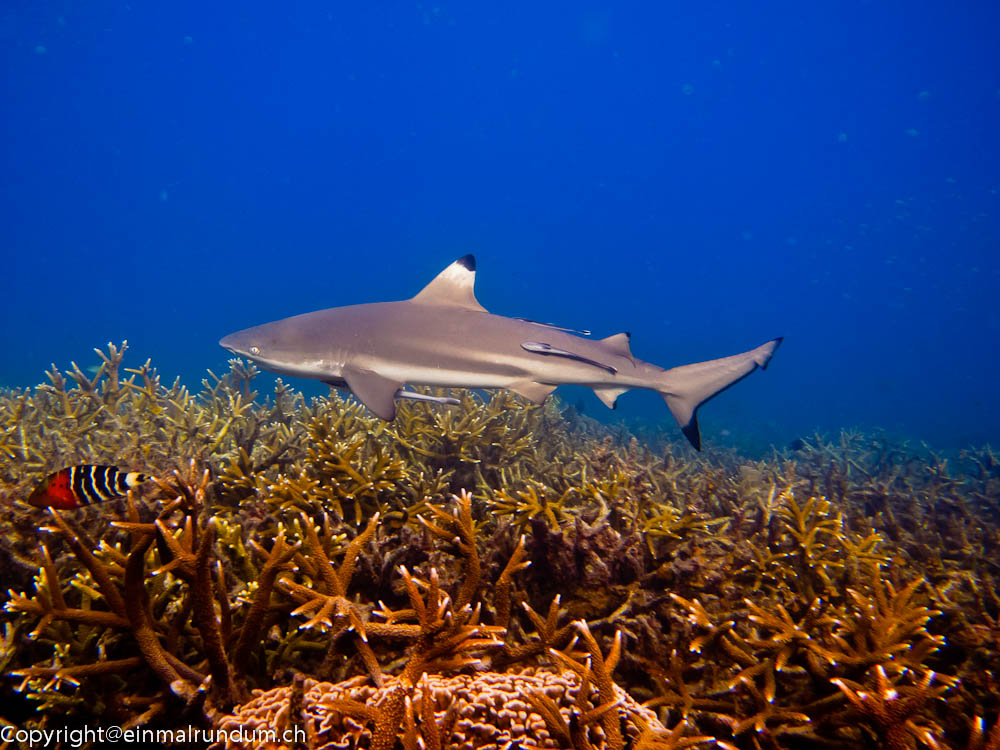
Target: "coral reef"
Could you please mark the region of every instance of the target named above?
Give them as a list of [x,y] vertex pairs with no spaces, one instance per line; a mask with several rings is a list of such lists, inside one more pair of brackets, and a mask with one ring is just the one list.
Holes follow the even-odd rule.
[[[946,748],[1000,750],[1000,565],[1000,460],[989,446],[948,457],[878,435],[846,431],[832,440],[818,434],[760,460],[714,449],[700,455],[660,437],[647,443],[550,402],[533,406],[508,393],[455,392],[459,407],[402,401],[396,421],[386,425],[336,393],[308,400],[279,381],[267,399],[255,391],[257,370],[235,359],[222,377],[209,373],[199,394],[161,380],[151,363],[125,368],[126,346],[107,346],[94,376],[74,365],[31,391],[0,391],[0,564],[4,585],[0,658],[0,723],[33,728],[116,724],[124,727],[301,730],[289,747],[647,749],[706,747],[749,750]],[[74,511],[29,508],[23,501],[40,480],[66,465],[106,463],[154,477],[124,498]],[[282,745],[244,737],[218,743],[233,748]]]
[[[383,687],[377,689],[360,676],[337,684],[309,680],[259,693],[236,713],[221,720],[220,729],[271,728],[281,731],[298,725],[317,746],[346,748],[372,746],[372,729],[354,717],[368,715],[363,706],[378,706],[403,690],[408,693],[401,726],[390,731],[406,735],[412,732],[428,747],[502,747],[517,743],[541,747],[573,746],[572,733],[586,733],[588,742],[596,748],[607,745],[601,728],[579,708],[599,702],[598,690],[593,685],[581,701],[581,683],[575,673],[529,668],[519,671],[460,674],[448,677],[426,675],[416,687],[403,684],[400,678],[391,677]],[[636,738],[645,727],[661,726],[654,712],[639,705],[620,688],[620,698],[611,705],[620,709],[628,731]],[[299,706],[298,716],[292,713],[291,706]]]

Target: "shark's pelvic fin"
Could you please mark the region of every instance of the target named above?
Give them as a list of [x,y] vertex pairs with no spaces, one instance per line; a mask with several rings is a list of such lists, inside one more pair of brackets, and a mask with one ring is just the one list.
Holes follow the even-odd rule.
[[396,412],[395,397],[403,384],[370,370],[347,365],[342,370],[342,375],[353,394],[369,409],[380,418],[389,421],[393,420]]
[[696,450],[700,450],[700,433],[697,421],[697,410],[699,406],[747,376],[758,367],[766,368],[774,352],[781,343],[782,338],[776,338],[750,351],[719,359],[673,368],[663,372],[657,388],[685,435]]
[[411,301],[422,304],[456,308],[480,312],[487,312],[476,299],[474,289],[476,265],[474,256],[469,254],[453,262],[420,291]]
[[533,381],[525,380],[507,386],[510,390],[532,402],[540,404],[555,390],[556,386]]

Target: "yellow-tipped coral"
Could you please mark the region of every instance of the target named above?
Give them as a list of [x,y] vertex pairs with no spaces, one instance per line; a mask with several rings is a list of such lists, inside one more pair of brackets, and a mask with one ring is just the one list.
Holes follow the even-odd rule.
[[[52,368],[38,389],[0,392],[0,564],[4,573],[0,719],[17,724],[37,708],[45,721],[100,722],[153,727],[258,725],[300,728],[307,743],[387,748],[521,746],[663,750],[713,746],[741,750],[891,747],[998,749],[1000,572],[992,562],[1000,536],[1000,463],[989,446],[947,456],[859,431],[809,438],[763,459],[715,449],[696,456],[652,433],[647,444],[550,402],[538,407],[503,391],[488,397],[462,391],[458,407],[402,402],[396,423],[386,424],[337,394],[309,400],[280,382],[264,397],[254,368],[234,359],[223,376],[209,375],[199,393],[163,380],[151,362],[128,368],[125,345],[101,349],[97,370]],[[107,463],[154,477],[124,498],[75,511],[38,510],[21,502],[53,471],[79,463]]]

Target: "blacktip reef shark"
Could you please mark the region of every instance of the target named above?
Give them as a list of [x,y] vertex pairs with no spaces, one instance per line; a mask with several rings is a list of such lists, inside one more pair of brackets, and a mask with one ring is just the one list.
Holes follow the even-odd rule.
[[765,368],[782,339],[778,337],[749,351],[724,358],[665,369],[635,358],[630,351],[630,333],[620,333],[600,340],[584,338],[590,332],[491,314],[477,302],[474,290],[476,263],[471,254],[454,261],[412,299],[332,308],[286,318],[230,334],[220,341],[221,346],[271,372],[320,380],[336,387],[349,389],[373,413],[386,421],[395,418],[397,397],[456,404],[457,400],[404,390],[404,384],[479,389],[507,388],[534,403],[541,403],[560,384],[578,384],[591,387],[604,404],[613,409],[620,394],[632,388],[650,389],[660,393],[688,440],[700,451],[700,434],[697,421],[697,408],[759,367]]

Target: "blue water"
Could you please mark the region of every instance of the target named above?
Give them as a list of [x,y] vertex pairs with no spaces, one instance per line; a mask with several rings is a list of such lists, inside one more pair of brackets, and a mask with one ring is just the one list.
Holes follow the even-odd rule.
[[[862,425],[952,448],[1000,438],[1000,400],[996,395],[1000,230],[1000,6],[994,3],[849,2],[677,3],[292,3],[79,3],[9,0],[0,12],[4,80],[0,116],[0,248],[0,385],[32,386],[50,363],[95,363],[91,348],[128,338],[133,366],[151,357],[162,373],[197,386],[206,369],[223,370],[228,356],[216,342],[231,331],[311,309],[410,296],[454,258],[472,251],[479,261],[478,297],[489,310],[608,333],[631,330],[635,355],[664,366],[727,355],[785,335],[771,367],[722,395],[700,412],[706,437],[752,435],[782,442],[807,432]],[[674,425],[655,393],[623,396],[617,416]],[[600,415],[605,408],[587,392],[586,413]]]

